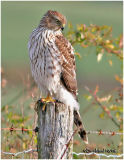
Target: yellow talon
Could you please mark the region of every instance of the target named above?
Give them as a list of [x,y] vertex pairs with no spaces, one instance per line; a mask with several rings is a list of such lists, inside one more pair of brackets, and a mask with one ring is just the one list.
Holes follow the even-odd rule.
[[53,102],[55,102],[54,98],[53,100],[52,97],[51,98],[49,94],[46,98],[42,98],[41,101],[45,103],[43,106],[42,110],[44,111],[46,106],[46,103]]
[[46,104],[44,104],[42,110],[43,112],[45,110],[46,106]]

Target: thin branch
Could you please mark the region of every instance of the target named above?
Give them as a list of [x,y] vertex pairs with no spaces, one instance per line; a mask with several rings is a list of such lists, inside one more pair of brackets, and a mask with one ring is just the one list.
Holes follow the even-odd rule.
[[120,126],[112,116],[110,112],[107,108],[107,107],[101,104],[98,100],[97,96],[94,94],[92,92],[86,85],[85,88],[94,98],[96,102],[100,107],[101,105],[101,107],[105,113],[106,113],[113,123],[119,128],[120,128]]

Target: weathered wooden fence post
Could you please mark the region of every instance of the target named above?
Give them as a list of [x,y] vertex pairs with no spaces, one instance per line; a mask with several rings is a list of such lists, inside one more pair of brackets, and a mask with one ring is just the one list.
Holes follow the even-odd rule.
[[[38,134],[38,159],[58,159],[56,158],[60,155],[64,145],[65,145],[71,136],[73,132],[73,109],[70,108],[61,103],[55,102],[57,103],[48,103],[46,106],[46,110],[42,112],[42,108],[43,104],[39,103],[38,106],[38,129],[39,127]],[[67,152],[64,154],[63,159],[72,159],[72,155],[73,145],[69,145]],[[73,139],[72,140],[73,142]]]

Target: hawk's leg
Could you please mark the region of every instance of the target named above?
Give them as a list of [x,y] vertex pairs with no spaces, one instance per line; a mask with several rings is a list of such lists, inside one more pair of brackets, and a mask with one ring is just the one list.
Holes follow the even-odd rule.
[[47,103],[54,102],[56,101],[48,94],[46,98],[41,98],[41,102],[44,103],[42,110],[44,111]]

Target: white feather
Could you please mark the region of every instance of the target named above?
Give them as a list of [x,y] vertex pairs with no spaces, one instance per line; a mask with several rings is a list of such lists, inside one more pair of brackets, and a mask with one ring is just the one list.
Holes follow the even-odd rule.
[[79,110],[80,107],[79,104],[75,99],[71,93],[64,88],[64,86],[62,86],[57,90],[57,94],[56,97],[58,101],[59,99],[59,101],[64,103],[64,104],[68,106],[73,107],[73,109]]

